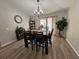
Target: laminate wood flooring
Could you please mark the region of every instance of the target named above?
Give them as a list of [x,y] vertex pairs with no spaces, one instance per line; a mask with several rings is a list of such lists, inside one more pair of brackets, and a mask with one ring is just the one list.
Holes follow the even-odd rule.
[[52,41],[52,47],[49,45],[48,55],[44,54],[43,52],[42,54],[42,50],[40,47],[39,51],[36,52],[35,47],[33,51],[31,47],[27,48],[24,47],[24,40],[21,40],[13,43],[7,46],[5,46],[5,47],[0,49],[0,59],[79,59],[79,57],[78,57],[70,46],[65,39],[58,37],[54,36],[54,38],[52,38],[53,43]]

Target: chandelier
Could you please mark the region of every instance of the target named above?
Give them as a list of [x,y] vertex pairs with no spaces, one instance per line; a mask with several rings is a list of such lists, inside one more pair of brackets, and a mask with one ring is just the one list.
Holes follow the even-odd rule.
[[42,14],[43,14],[42,8],[41,10],[39,3],[39,0],[37,0],[37,5],[38,3],[36,10],[35,8],[34,14],[38,16]]

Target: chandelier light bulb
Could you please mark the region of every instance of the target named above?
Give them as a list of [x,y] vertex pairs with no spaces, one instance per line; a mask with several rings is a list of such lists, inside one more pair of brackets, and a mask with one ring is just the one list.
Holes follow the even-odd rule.
[[41,9],[39,4],[39,0],[37,0],[37,7],[34,12],[34,14],[39,15],[43,14],[43,10]]

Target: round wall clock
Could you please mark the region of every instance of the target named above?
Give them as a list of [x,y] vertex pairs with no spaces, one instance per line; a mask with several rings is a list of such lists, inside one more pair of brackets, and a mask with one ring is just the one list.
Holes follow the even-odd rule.
[[15,18],[14,19],[16,23],[22,23],[22,19],[21,16],[17,15],[13,17]]

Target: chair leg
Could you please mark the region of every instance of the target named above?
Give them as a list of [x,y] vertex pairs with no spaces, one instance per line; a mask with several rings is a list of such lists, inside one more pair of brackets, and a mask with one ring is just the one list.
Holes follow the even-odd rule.
[[48,41],[46,39],[45,46],[45,54],[48,54]]
[[50,37],[49,42],[49,43],[52,47],[52,42]]
[[42,55],[44,52],[44,42],[42,45]]
[[32,49],[33,51],[33,40],[31,41]]
[[38,49],[38,45],[36,41],[36,52]]
[[29,48],[28,47],[28,41],[24,39],[25,41],[25,47]]

